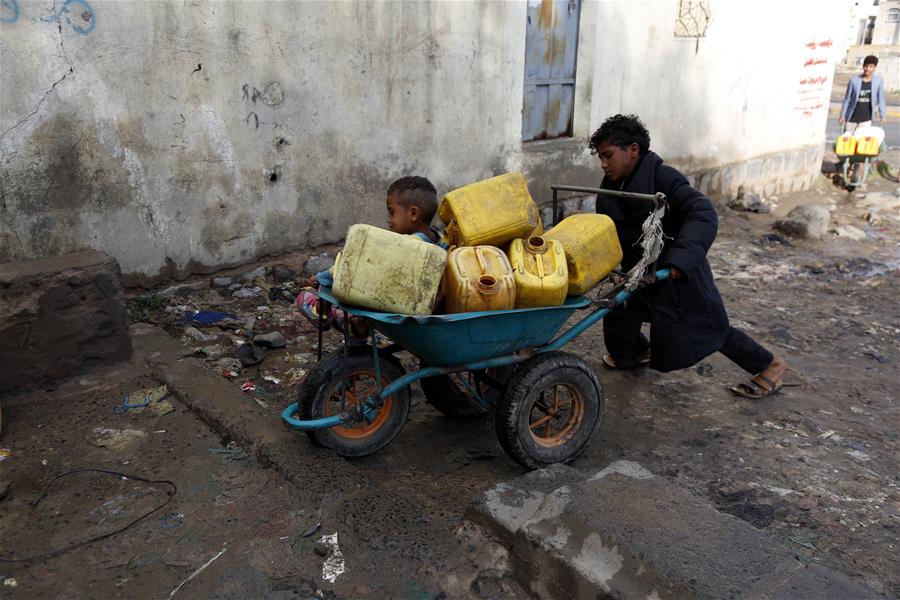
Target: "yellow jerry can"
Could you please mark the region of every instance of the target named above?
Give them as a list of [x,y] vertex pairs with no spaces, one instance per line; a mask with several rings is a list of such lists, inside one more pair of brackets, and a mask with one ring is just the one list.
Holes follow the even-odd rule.
[[525,237],[542,228],[538,208],[530,196],[524,176],[520,173],[508,173],[453,190],[445,195],[439,207],[439,217],[446,225],[446,235],[451,246],[467,246],[484,245],[501,246],[515,238]]
[[835,143],[835,153],[839,156],[849,156],[856,153],[857,140],[849,133],[844,133],[838,137]]
[[623,254],[613,221],[607,215],[586,213],[571,215],[563,220],[544,234],[544,240],[556,240],[562,243],[566,256],[568,271],[568,295],[582,294],[594,286],[620,264]]
[[873,136],[868,135],[856,139],[856,154],[866,156],[876,156],[879,154],[880,140]]
[[341,302],[380,311],[412,315],[426,315],[432,313],[447,259],[447,252],[436,245],[424,242],[415,236],[399,234],[370,225],[356,224],[349,228],[344,248],[334,267],[333,295]]
[[500,249],[490,246],[466,246],[454,249],[449,253],[444,281],[444,300],[446,313],[453,313],[513,309],[516,301],[516,287],[511,266],[507,257]]
[[561,305],[565,300],[568,290],[569,279],[565,253],[562,243],[557,240],[546,240],[539,236],[532,236],[526,239],[514,239],[509,247],[509,256],[516,285],[516,308],[524,308]]

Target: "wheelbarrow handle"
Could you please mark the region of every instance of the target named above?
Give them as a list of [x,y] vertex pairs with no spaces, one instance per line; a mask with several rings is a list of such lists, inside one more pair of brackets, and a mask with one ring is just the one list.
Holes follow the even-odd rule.
[[552,195],[552,214],[553,226],[559,221],[558,206],[558,191],[567,191],[578,192],[588,194],[594,194],[598,197],[604,195],[629,199],[648,201],[652,203],[655,210],[665,203],[666,199],[666,195],[662,193],[648,194],[621,191],[590,187],[555,184],[551,185]]

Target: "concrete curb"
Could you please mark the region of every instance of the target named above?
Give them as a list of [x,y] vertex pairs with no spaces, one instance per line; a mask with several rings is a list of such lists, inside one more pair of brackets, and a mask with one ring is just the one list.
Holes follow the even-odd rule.
[[743,521],[720,512],[707,503],[633,462],[619,461],[591,476],[569,467],[554,466],[487,489],[471,506],[466,517],[489,528],[511,551],[519,583],[540,598],[612,598],[779,599],[818,598],[865,599],[882,597],[841,575],[817,565],[804,565],[777,541]]
[[[235,442],[248,451],[264,466],[270,467],[297,486],[306,499],[318,503],[329,497],[352,494],[374,487],[369,479],[356,468],[330,451],[313,445],[305,434],[287,429],[282,425],[279,412],[264,409],[230,383],[209,369],[200,359],[184,356],[187,348],[158,327],[138,323],[130,328],[135,351],[142,356],[153,377],[167,385],[174,396],[188,407],[221,436]],[[311,481],[328,481],[327,491],[307,484]]]

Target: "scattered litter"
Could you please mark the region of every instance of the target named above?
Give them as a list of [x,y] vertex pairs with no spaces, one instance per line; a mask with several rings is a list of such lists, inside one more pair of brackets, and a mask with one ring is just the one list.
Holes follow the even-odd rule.
[[235,290],[232,294],[232,297],[242,299],[248,299],[258,297],[263,291],[258,287],[254,286],[255,287],[246,287]]
[[172,591],[168,597],[170,599],[186,584],[192,579],[206,569],[211,564],[226,552],[226,548],[224,546],[221,551],[200,567],[183,581]]
[[228,448],[208,448],[209,452],[216,454],[220,454],[225,455],[227,459],[236,461],[245,459],[250,455],[247,451],[243,449],[235,447],[230,447]]
[[324,535],[319,541],[325,545],[328,556],[324,562],[322,575],[324,579],[332,583],[345,571],[344,558],[338,546],[338,533],[328,535]]
[[137,441],[144,438],[147,434],[143,430],[127,429],[117,429],[98,427],[93,429],[91,433],[86,438],[89,443],[98,447],[104,447],[114,452],[122,450]]
[[3,582],[5,587],[9,587],[14,588],[18,586],[18,581],[14,578],[4,578]]
[[850,450],[846,452],[851,457],[864,462],[870,460],[870,456],[865,453],[858,450]]
[[159,434],[161,433],[165,433],[168,431],[164,429],[162,430],[157,430],[152,433],[155,433]]
[[162,518],[162,524],[163,528],[174,528],[180,526],[184,515],[181,513],[165,513]]
[[271,312],[271,308],[267,306],[263,305],[261,306],[257,306],[256,309],[259,312]]
[[[125,396],[122,403],[113,407],[114,414],[122,414],[131,410],[138,413],[143,412],[144,408],[148,407],[155,416],[162,416],[175,410],[174,405],[168,400],[163,399],[169,394],[168,386],[164,385],[153,388],[146,388],[135,391]],[[130,402],[129,398],[142,399],[141,401]]]
[[223,376],[227,378],[232,380],[238,377],[239,375],[240,374],[236,371],[232,370],[227,370],[223,371]]
[[281,383],[281,379],[271,375],[264,375],[263,378],[266,381],[273,383],[277,385]]
[[197,341],[204,342],[211,342],[217,340],[218,336],[214,334],[205,334],[199,330],[192,326],[188,326],[184,328],[184,332],[186,336]]
[[[185,322],[206,327],[215,325],[227,321],[240,321],[239,317],[230,313],[215,311],[200,311],[187,316],[182,320]],[[176,324],[182,324],[181,322]]]
[[808,541],[793,537],[789,536],[788,535],[788,539],[792,542],[808,549],[815,550],[819,550],[815,545]]
[[320,529],[321,523],[317,522],[304,531],[300,536],[305,538],[310,536]]
[[268,410],[269,408],[269,404],[264,401],[258,398],[254,398],[255,402],[261,407],[264,409]]
[[42,459],[41,462],[41,463],[43,466],[47,466],[48,465],[48,461],[46,459]]
[[254,383],[250,381],[245,381],[241,386],[242,391],[246,392],[255,391],[256,387]]
[[0,448],[0,462],[1,462],[7,458],[12,455],[12,453],[11,449],[7,448]]

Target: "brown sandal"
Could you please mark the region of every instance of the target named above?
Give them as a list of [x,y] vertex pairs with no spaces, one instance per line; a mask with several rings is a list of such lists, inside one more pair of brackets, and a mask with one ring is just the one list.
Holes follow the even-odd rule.
[[773,395],[779,391],[784,385],[781,380],[774,381],[760,374],[750,379],[749,384],[745,383],[741,383],[734,387],[729,388],[734,394],[747,398],[757,400],[766,398]]
[[[601,360],[605,367],[614,370],[623,370],[623,367],[619,367],[610,354],[604,354]],[[625,369],[631,369],[643,367],[649,365],[650,361],[650,356],[639,358],[634,359],[636,363],[633,367],[628,367]]]

